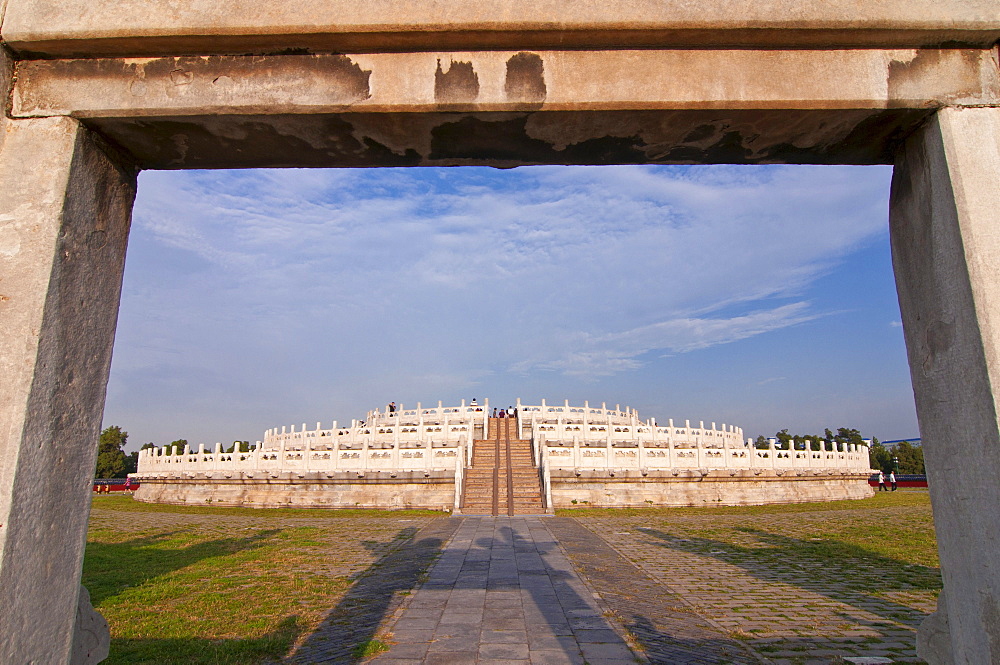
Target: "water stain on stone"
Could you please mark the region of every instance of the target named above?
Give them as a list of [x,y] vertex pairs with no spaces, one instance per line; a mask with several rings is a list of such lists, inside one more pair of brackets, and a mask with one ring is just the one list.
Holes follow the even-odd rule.
[[542,58],[537,54],[526,52],[520,52],[509,58],[506,64],[505,93],[508,100],[512,101],[535,102],[541,103],[545,100],[547,93],[544,77],[544,64]]
[[953,101],[979,98],[983,93],[981,52],[969,49],[953,51],[938,49],[919,50],[910,60],[892,60],[889,64],[887,76],[887,103],[890,108],[906,108],[916,103],[928,107],[938,107]]
[[435,75],[435,101],[439,103],[459,103],[475,101],[479,94],[480,88],[479,80],[471,62],[455,61],[451,62],[447,71],[442,70],[441,61],[438,60]]
[[94,82],[95,87],[116,83],[124,78],[130,95],[139,97],[164,92],[164,84],[170,89],[180,86],[206,87],[224,81],[231,83],[253,81],[266,89],[269,85],[286,85],[289,97],[299,91],[303,81],[321,88],[330,102],[351,103],[370,98],[370,70],[364,70],[348,56],[337,54],[330,55],[166,57],[146,60],[102,59],[81,59],[58,61],[38,61],[19,63],[18,72],[22,95],[20,104],[22,112],[46,107],[47,101],[43,90],[34,91],[33,80],[44,81],[52,77]]

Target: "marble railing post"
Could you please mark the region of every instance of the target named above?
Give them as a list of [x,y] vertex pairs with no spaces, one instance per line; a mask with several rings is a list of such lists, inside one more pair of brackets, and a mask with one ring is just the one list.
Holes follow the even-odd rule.
[[[11,121],[0,116],[0,279],[3,297],[0,307],[0,503],[0,663],[70,663],[78,608],[87,616],[94,614],[89,604],[81,602],[80,579],[96,453],[113,342],[136,173],[119,155],[75,120],[64,116]],[[5,51],[0,53],[0,73],[10,75]]]
[[907,140],[896,161],[890,199],[890,232],[902,319],[934,513],[944,588],[936,613],[920,626],[917,654],[931,663],[979,664],[1000,662],[1000,466],[1000,409],[998,405],[1000,378],[1000,233],[1000,108],[948,108],[944,108]]

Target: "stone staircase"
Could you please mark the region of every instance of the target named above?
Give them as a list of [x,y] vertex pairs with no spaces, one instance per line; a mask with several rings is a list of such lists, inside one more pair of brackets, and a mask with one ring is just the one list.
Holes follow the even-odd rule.
[[461,510],[463,514],[482,515],[520,515],[545,513],[538,470],[534,463],[530,440],[517,438],[516,418],[491,418],[489,424],[489,438],[474,440],[473,445],[472,466],[466,469]]

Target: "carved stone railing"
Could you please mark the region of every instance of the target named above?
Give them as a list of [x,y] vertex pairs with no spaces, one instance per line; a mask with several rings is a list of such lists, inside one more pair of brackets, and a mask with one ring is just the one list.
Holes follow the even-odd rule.
[[[526,405],[517,400],[518,430],[533,442],[534,462],[546,479],[553,471],[601,471],[632,470],[644,473],[653,470],[773,470],[778,476],[792,470],[798,475],[864,473],[869,471],[868,446],[823,442],[821,450],[778,449],[772,439],[768,449],[757,449],[751,441],[744,441],[742,428],[712,423],[661,424],[652,419],[641,421],[633,408],[561,404]],[[447,471],[456,474],[460,484],[463,468],[471,463],[472,439],[488,434],[489,401],[480,404],[462,402],[461,406],[402,408],[393,413],[370,411],[364,421],[353,420],[350,427],[338,427],[335,420],[330,428],[285,427],[266,430],[263,440],[248,452],[224,453],[219,443],[210,451],[200,444],[196,450],[186,447],[181,454],[168,455],[166,449],[141,450],[137,475],[164,474],[179,478],[184,474],[253,474],[302,473]]]
[[755,471],[772,470],[777,476],[790,472],[796,475],[827,475],[868,474],[870,470],[868,447],[864,445],[846,444],[822,444],[823,450],[780,449],[772,442],[768,449],[757,449],[749,442],[736,445],[726,445],[667,443],[652,445],[640,438],[635,445],[626,445],[616,442],[609,442],[602,446],[589,445],[584,441],[578,439],[570,442],[542,440],[540,447],[548,469],[583,471],[601,470],[612,474],[616,471],[636,470],[644,474],[650,471],[717,470],[751,470]]
[[466,435],[451,440],[425,445],[377,447],[369,446],[367,440],[338,443],[314,442],[308,439],[298,444],[283,442],[274,450],[258,446],[248,452],[224,452],[220,443],[210,452],[201,443],[195,451],[188,446],[179,454],[170,455],[165,448],[152,448],[140,451],[137,477],[181,477],[185,474],[217,474],[221,477],[232,477],[235,473],[246,477],[282,473],[329,473],[354,472],[361,474],[370,471],[407,472],[454,471],[464,458],[469,439]]

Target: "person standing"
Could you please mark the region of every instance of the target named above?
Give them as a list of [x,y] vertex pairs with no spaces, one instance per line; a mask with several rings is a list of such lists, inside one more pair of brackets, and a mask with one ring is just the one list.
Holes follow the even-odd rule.
[[897,482],[896,477],[894,471],[890,471],[889,479],[891,486],[891,491],[896,491],[897,487]]
[[878,474],[878,491],[887,491],[884,472],[880,470]]

